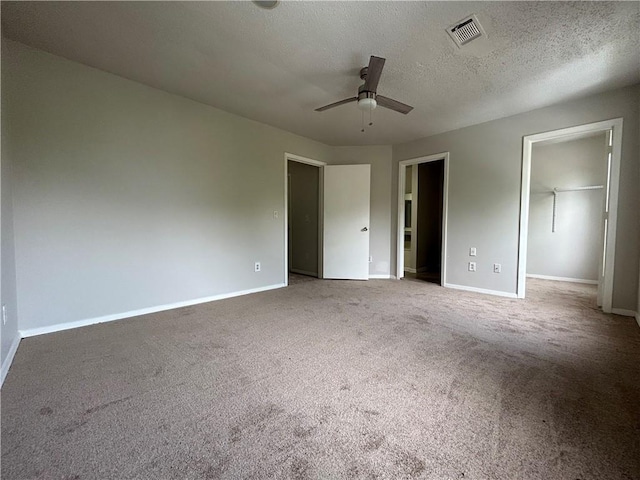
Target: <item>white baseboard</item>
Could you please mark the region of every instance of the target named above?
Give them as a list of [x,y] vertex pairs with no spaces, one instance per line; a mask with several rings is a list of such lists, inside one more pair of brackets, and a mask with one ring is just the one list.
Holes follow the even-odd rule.
[[611,313],[618,315],[632,317],[636,317],[637,315],[638,314],[634,311],[626,309],[612,308]]
[[529,278],[543,279],[546,280],[558,281],[576,283],[586,284],[599,285],[597,280],[584,279],[565,277],[560,277],[543,275],[533,274],[527,274],[526,276]]
[[369,274],[369,279],[388,279],[395,278],[395,277],[389,274]]
[[417,273],[415,268],[407,267],[405,267],[404,270],[405,272],[414,273],[414,274]]
[[2,365],[0,371],[0,387],[2,386],[7,375],[16,353],[21,339],[19,331],[11,345],[7,356],[4,363]]
[[198,304],[260,292],[281,288],[287,286],[283,283],[234,292],[180,302],[126,312],[65,323],[42,327],[23,330],[18,331],[22,338],[57,332],[65,330],[87,326],[139,316]]
[[298,274],[310,276],[314,277],[318,277],[318,273],[316,272],[312,272],[296,269],[291,268],[290,271],[290,272]]
[[512,293],[479,288],[475,287],[467,286],[446,283],[442,285],[446,288],[468,291],[472,292],[492,295],[516,299],[518,294]]

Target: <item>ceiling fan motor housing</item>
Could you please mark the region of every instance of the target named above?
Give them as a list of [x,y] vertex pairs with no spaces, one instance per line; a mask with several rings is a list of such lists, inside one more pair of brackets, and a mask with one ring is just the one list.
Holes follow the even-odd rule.
[[370,94],[368,98],[369,98],[375,98],[376,92],[374,91],[366,90],[365,84],[362,85],[358,87],[358,99],[364,98],[368,97],[363,96],[366,94]]

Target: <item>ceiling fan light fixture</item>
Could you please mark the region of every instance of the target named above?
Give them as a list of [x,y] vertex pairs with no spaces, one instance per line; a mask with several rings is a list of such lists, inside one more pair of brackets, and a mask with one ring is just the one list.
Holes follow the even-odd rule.
[[364,111],[371,110],[375,109],[377,106],[377,102],[375,98],[369,97],[364,97],[366,98],[359,99],[357,104],[358,108]]

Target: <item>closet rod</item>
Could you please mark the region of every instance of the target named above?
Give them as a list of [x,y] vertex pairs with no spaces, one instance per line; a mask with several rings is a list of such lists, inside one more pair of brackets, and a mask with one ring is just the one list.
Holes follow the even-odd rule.
[[602,189],[605,187],[602,185],[594,185],[592,186],[577,187],[571,188],[554,188],[553,191],[554,193],[565,192],[577,191],[588,190],[593,190]]
[[557,193],[570,192],[574,191],[597,190],[605,188],[603,185],[591,185],[593,186],[588,186],[569,188],[554,188],[552,194],[553,192],[553,204],[552,227],[552,233],[556,232],[556,226],[557,204]]

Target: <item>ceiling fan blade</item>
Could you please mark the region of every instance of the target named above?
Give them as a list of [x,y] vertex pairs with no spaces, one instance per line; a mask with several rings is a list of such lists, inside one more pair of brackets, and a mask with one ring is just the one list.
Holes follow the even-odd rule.
[[376,92],[377,87],[380,79],[383,67],[385,63],[385,59],[380,57],[371,56],[367,72],[367,77],[365,81],[364,88],[365,91]]
[[387,97],[382,96],[380,95],[376,95],[376,100],[378,105],[398,112],[404,114],[408,114],[414,107],[405,104]]
[[320,112],[321,112],[341,105],[357,101],[358,97],[351,97],[353,98],[349,98],[321,107],[320,107],[314,110]]

